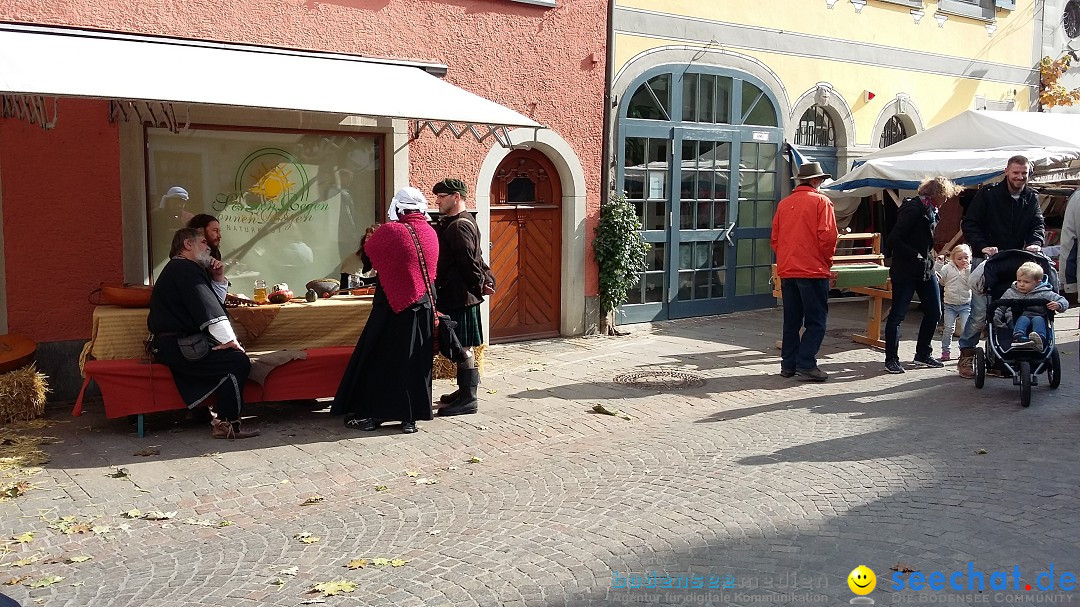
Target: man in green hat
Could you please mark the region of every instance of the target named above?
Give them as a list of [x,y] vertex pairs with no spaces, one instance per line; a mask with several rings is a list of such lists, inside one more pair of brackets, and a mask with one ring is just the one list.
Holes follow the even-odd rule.
[[439,397],[443,407],[438,409],[438,416],[449,416],[475,413],[478,409],[477,390],[479,379],[473,348],[484,343],[480,312],[480,306],[485,297],[494,293],[495,281],[490,269],[482,257],[482,242],[478,225],[470,212],[466,210],[467,187],[462,180],[447,177],[433,186],[441,216],[439,235],[440,252],[435,281],[438,309],[457,323],[456,333],[467,354],[457,366],[458,391]]

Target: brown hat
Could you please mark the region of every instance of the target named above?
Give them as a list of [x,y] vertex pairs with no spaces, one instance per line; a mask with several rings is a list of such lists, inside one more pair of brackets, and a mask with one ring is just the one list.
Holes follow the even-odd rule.
[[447,177],[437,183],[433,186],[432,191],[435,194],[447,194],[458,193],[464,198],[467,196],[467,187],[464,182],[458,179]]
[[796,179],[801,181],[821,177],[831,178],[832,176],[824,171],[819,162],[810,162],[801,165]]

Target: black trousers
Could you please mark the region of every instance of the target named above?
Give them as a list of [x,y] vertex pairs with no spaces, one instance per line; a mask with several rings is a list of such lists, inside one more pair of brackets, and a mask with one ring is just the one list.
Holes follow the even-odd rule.
[[222,420],[230,421],[239,420],[242,403],[242,391],[251,369],[251,363],[246,353],[234,349],[212,350],[201,360],[189,361],[181,354],[175,337],[157,337],[153,343],[153,355],[155,360],[169,367],[181,396],[190,409],[204,403],[211,395],[216,397],[213,409]]

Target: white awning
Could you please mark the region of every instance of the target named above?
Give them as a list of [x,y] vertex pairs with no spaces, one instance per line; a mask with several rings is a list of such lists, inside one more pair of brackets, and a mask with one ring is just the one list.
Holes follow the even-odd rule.
[[294,110],[375,117],[387,117],[418,120],[416,133],[428,122],[447,123],[479,128],[544,127],[522,114],[441,80],[424,70],[445,71],[443,66],[418,62],[397,62],[346,55],[87,31],[83,30],[5,24],[0,27],[0,94],[15,95],[100,98],[114,100],[153,101]]

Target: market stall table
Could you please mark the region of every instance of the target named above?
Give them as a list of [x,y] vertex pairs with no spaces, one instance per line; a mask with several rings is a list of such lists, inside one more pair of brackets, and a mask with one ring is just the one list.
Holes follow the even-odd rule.
[[[287,304],[232,308],[228,310],[238,337],[248,351],[298,350],[340,346],[355,346],[371,311],[372,297],[346,295],[309,302],[291,302]],[[145,357],[144,343],[147,336],[146,319],[149,312],[148,308],[126,308],[104,305],[94,309],[91,338],[82,351],[79,363],[82,372],[88,359],[103,360],[133,359]]]

